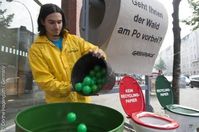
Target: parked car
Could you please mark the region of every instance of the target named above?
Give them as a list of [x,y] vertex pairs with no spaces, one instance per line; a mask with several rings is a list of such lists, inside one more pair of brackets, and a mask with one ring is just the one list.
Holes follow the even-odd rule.
[[189,86],[190,84],[190,79],[186,76],[185,75],[181,75],[181,78],[185,80],[186,86]]
[[191,88],[195,87],[199,87],[199,75],[193,75],[189,77],[190,79],[190,86]]
[[[187,76],[181,75],[179,81],[179,87],[182,88],[186,88],[186,85],[187,87],[190,83],[190,82],[189,78],[185,77]],[[172,83],[173,77],[174,76],[169,75],[171,76],[165,76],[170,83]]]
[[145,83],[145,76],[144,75],[136,74],[117,74],[116,76],[116,80],[115,84],[118,85],[119,85],[119,84],[123,77],[127,75],[133,77],[136,81],[137,79],[138,84],[140,85],[144,85]]

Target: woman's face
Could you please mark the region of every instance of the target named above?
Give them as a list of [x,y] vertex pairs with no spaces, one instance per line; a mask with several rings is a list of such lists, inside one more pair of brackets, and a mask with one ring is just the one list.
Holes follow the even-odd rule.
[[44,26],[46,30],[46,34],[49,39],[52,40],[58,39],[62,28],[63,26],[62,20],[62,16],[61,14],[57,12],[58,13],[53,13],[48,15],[42,23]]

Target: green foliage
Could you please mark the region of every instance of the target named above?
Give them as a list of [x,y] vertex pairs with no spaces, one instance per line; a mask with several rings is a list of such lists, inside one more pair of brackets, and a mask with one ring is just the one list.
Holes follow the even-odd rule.
[[[2,10],[1,8],[0,10],[0,26],[7,27],[9,27],[11,22],[12,22],[13,16],[14,18],[14,14],[10,14],[5,16],[4,14],[6,13],[7,9]],[[0,7],[2,3],[2,2],[1,0],[0,3]]]
[[162,58],[160,58],[158,63],[156,64],[155,64],[154,68],[157,70],[161,70],[162,71],[168,69],[165,67],[167,67],[165,63]]
[[190,5],[192,9],[192,17],[191,15],[188,19],[187,17],[187,20],[183,20],[181,21],[188,25],[193,26],[193,30],[195,30],[199,28],[199,5],[198,7],[199,3],[199,0],[188,0],[188,2]]

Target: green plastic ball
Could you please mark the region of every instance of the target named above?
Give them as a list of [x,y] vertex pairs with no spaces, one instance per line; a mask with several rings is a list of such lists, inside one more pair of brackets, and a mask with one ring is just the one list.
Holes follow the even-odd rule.
[[90,86],[94,85],[95,83],[95,82],[91,77],[91,81]]
[[98,89],[97,85],[92,85],[91,88],[93,93],[94,93],[98,91]]
[[90,86],[87,85],[83,87],[82,91],[85,95],[89,95],[91,93],[91,89]]
[[106,74],[106,69],[104,68],[101,69],[101,73],[104,77]]
[[94,66],[94,71],[96,72],[100,71],[101,67],[99,65],[95,65],[97,66]]
[[83,85],[85,86],[86,85],[90,85],[92,83],[92,79],[88,76],[86,76],[83,80]]
[[69,112],[71,113],[68,113],[66,117],[67,121],[67,122],[72,123],[76,121],[76,114],[73,112]]
[[103,80],[101,78],[97,80],[97,84],[102,84],[103,82]]
[[96,84],[97,80],[97,78],[96,77],[92,77],[93,83]]
[[99,71],[100,72],[96,72],[96,78],[100,78],[102,75],[103,74]]
[[76,83],[75,86],[75,90],[79,92],[82,90],[82,83]]
[[87,127],[84,123],[80,123],[77,127],[77,132],[87,132]]
[[89,76],[94,77],[95,75],[95,74],[94,70],[90,70],[89,75]]

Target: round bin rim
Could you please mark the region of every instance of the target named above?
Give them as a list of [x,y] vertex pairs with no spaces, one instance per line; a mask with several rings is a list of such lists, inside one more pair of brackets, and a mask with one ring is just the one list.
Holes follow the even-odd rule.
[[[192,108],[180,105],[176,104],[169,104],[171,105],[166,105],[165,109],[170,112],[173,113],[180,115],[192,117],[199,117],[199,110]],[[196,111],[194,112],[198,114],[192,114],[183,112],[179,112],[173,111],[173,108],[178,108],[179,106],[180,108],[192,111]]]
[[116,112],[121,115],[122,119],[122,122],[115,128],[108,132],[111,132],[118,129],[119,128],[123,126],[125,121],[124,122],[124,117],[122,113],[117,110],[110,107],[97,104],[92,103],[88,103],[72,102],[66,102],[68,103],[62,102],[64,103],[56,103],[42,104],[36,105],[25,109],[17,113],[17,114],[14,121],[17,126],[18,126],[25,131],[30,132],[31,132],[31,131],[25,128],[19,123],[17,119],[18,119],[18,117],[26,111],[27,112],[33,109],[35,109],[39,107],[43,107],[51,105],[57,105],[66,104],[64,105],[69,104],[79,104],[96,106],[101,107],[108,109],[110,109]]

